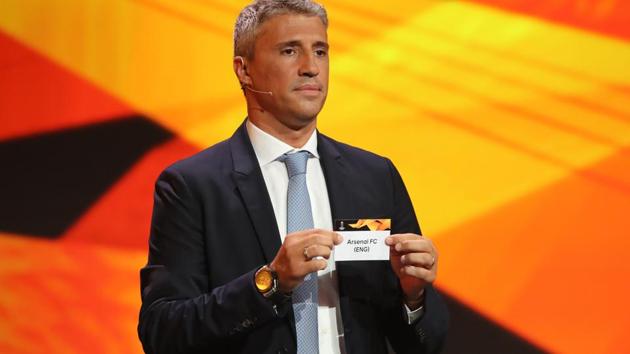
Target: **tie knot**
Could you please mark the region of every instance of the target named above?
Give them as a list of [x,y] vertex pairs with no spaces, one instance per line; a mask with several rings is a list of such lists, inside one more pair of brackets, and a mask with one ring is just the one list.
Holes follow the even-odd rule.
[[305,174],[306,172],[307,161],[310,155],[309,151],[300,151],[290,154],[285,154],[280,157],[280,161],[284,162],[286,166],[288,173],[289,178],[293,177],[300,174]]

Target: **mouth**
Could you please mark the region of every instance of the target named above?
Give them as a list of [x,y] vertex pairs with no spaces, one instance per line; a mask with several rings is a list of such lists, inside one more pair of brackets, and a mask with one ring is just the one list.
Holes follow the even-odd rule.
[[304,84],[299,86],[294,90],[297,91],[307,93],[312,93],[321,92],[322,90],[320,85],[314,84]]

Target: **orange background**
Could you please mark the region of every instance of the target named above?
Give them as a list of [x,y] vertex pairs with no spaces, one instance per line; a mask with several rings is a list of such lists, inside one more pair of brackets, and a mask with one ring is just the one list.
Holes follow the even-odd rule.
[[[630,209],[630,4],[614,0],[568,0],[390,1],[370,3],[353,0],[323,0],[330,18],[331,78],[329,98],[319,118],[319,130],[340,140],[385,155],[395,162],[405,180],[426,235],[434,239],[441,252],[438,288],[493,322],[544,351],[563,353],[630,353],[629,259]],[[233,22],[245,1],[221,0],[83,0],[3,0],[0,12],[0,144],[111,121],[133,114],[141,115],[173,136],[145,152],[61,233],[51,237],[21,233],[0,225],[0,353],[141,353],[135,330],[140,302],[138,269],[145,263],[153,184],[158,172],[170,163],[228,137],[245,116],[244,101],[231,68]],[[0,199],[0,214],[13,207]],[[3,162],[3,173],[11,173],[13,167]]]

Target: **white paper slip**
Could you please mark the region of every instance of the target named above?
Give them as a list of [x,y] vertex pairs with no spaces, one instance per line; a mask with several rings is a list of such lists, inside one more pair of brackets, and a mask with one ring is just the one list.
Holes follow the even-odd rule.
[[390,219],[358,219],[356,220],[336,220],[334,224],[334,228],[343,238],[343,243],[334,247],[334,258],[336,262],[343,261],[348,261],[389,260],[390,249],[385,243],[385,238],[390,235]]

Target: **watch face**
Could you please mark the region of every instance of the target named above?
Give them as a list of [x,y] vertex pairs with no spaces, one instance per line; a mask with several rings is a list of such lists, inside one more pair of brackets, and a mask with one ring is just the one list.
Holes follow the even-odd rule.
[[262,269],[256,273],[255,280],[256,286],[259,291],[264,293],[270,290],[273,284],[273,277],[270,271],[266,269]]

